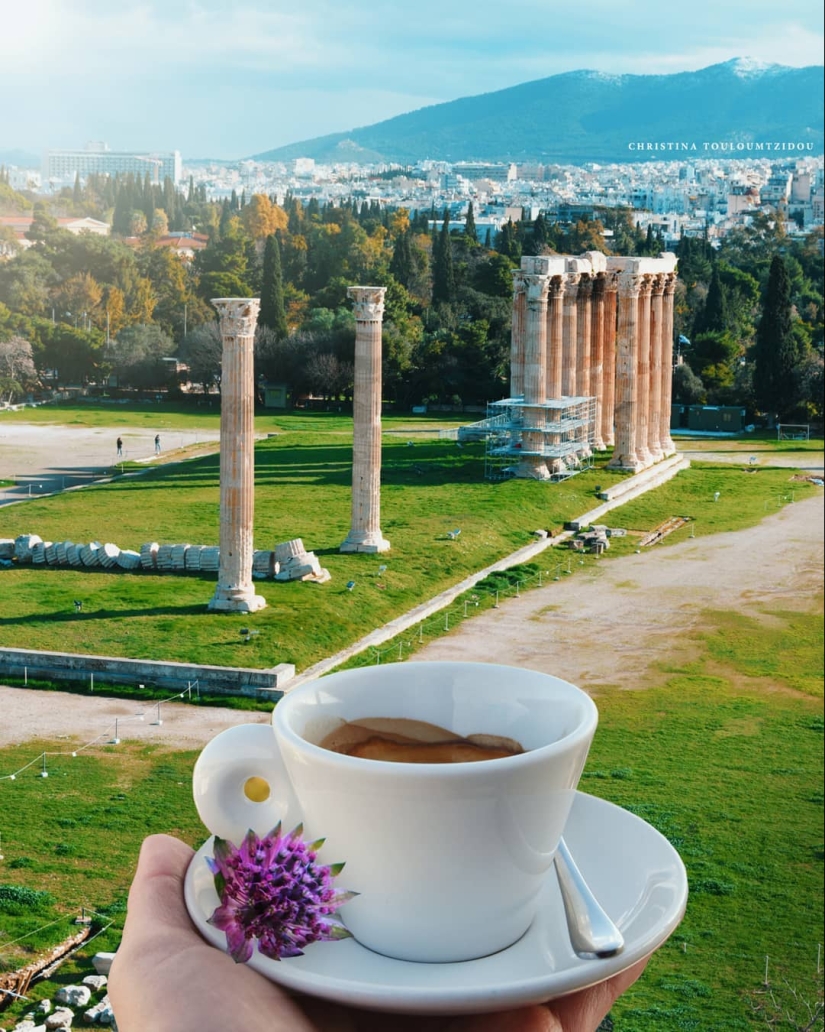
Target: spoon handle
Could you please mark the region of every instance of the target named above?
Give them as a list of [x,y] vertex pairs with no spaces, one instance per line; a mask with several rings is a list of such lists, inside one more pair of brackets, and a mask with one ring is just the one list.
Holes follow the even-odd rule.
[[601,958],[612,956],[620,952],[624,945],[623,936],[595,898],[578,868],[562,837],[555,856],[555,863],[567,920],[571,942],[576,953]]

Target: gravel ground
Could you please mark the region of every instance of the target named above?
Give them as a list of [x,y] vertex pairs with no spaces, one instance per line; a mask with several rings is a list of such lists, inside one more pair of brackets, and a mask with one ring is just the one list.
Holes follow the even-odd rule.
[[[212,448],[219,439],[219,432],[166,431],[125,428],[76,427],[5,422],[0,412],[0,480],[14,479],[17,483],[7,488],[0,487],[0,506],[87,483],[113,473],[117,461],[116,444],[118,436],[123,439],[123,460],[138,462],[172,461],[182,450],[205,444]],[[159,458],[154,455],[155,432],[160,432],[162,452]]]

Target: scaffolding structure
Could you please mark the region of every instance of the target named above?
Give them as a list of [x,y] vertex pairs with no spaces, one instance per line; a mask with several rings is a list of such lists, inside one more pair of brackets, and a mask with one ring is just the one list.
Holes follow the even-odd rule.
[[596,397],[565,397],[546,400],[542,403],[525,403],[523,395],[489,403],[486,420],[472,425],[478,436],[485,436],[485,479],[501,480],[513,477],[531,477],[530,464],[524,461],[528,455],[545,461],[550,481],[559,481],[591,468],[595,437]]

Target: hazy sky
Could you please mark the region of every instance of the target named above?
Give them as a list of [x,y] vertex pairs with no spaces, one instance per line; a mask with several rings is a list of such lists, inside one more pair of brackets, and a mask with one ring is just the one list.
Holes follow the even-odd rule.
[[655,0],[417,0],[412,4],[389,0],[0,0],[0,151],[17,148],[38,153],[49,147],[81,147],[89,140],[106,140],[113,149],[179,149],[185,157],[239,158],[280,145],[361,126],[434,103],[495,90],[582,67],[614,73],[664,73],[695,69],[739,56],[796,66],[823,64],[823,13],[818,0],[695,0],[686,4]]

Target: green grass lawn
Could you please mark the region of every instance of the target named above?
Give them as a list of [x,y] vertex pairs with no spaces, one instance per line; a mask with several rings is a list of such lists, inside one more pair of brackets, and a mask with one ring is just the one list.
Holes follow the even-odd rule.
[[[600,724],[581,788],[631,809],[660,829],[678,847],[688,868],[691,894],[685,921],[613,1011],[617,1030],[723,1032],[767,1027],[753,1016],[768,956],[771,985],[794,1008],[792,990],[808,1000],[817,998],[817,945],[822,937],[822,613],[764,610],[760,617],[708,611],[695,637],[690,666],[668,669],[665,686],[631,692],[599,687]],[[238,619],[205,612],[215,581],[199,577],[113,574],[25,568],[0,571],[0,643],[83,651],[258,666],[289,660],[302,668],[530,540],[536,527],[553,528],[597,505],[596,491],[619,477],[599,467],[559,485],[484,481],[482,446],[460,448],[430,435],[385,435],[382,527],[393,549],[385,556],[342,556],[336,550],[349,527],[351,422],[341,417],[283,417],[261,429],[280,434],[259,444],[256,454],[256,546],[300,536],[334,574],[328,585],[257,583],[270,608],[242,621],[262,631],[248,646],[238,642]],[[205,837],[190,796],[194,754],[134,743],[91,749],[73,759],[69,742],[30,743],[0,750],[0,777],[49,749],[47,779],[36,764],[0,788],[4,861],[0,862],[0,963],[8,969],[71,933],[70,917],[83,905],[113,925],[61,969],[56,980],[67,983],[88,971],[92,953],[116,947],[139,843],[150,831],[170,832],[197,846]],[[0,510],[0,537],[31,531],[54,540],[110,540],[129,548],[148,540],[209,543],[217,541],[217,457],[154,469],[144,476]],[[694,518],[662,544],[753,525],[778,508],[817,489],[763,459],[755,473],[743,465],[696,462],[673,481],[611,513],[606,523],[629,529],[600,563],[634,550],[639,536],[676,513]],[[483,583],[451,609],[456,620],[494,602],[496,597],[579,568],[568,552],[559,552]],[[443,633],[443,616],[421,628],[421,637]],[[59,922],[15,946],[11,941],[53,920]],[[1,1017],[4,1025],[32,1005],[17,1004]],[[54,983],[35,987],[33,998],[54,994]],[[445,533],[458,525],[463,535],[451,542]],[[72,599],[84,598],[83,613],[74,614]]]
[[[0,570],[4,604],[0,617],[0,644],[60,650],[69,638],[72,651],[258,668],[291,661],[299,671],[530,541],[536,528],[555,530],[600,503],[596,492],[623,477],[604,468],[605,456],[592,469],[557,485],[515,479],[496,483],[485,481],[483,444],[460,448],[434,435],[442,421],[385,420],[380,524],[393,549],[384,555],[342,555],[338,550],[351,524],[351,419],[340,415],[260,417],[273,435],[256,446],[255,546],[262,549],[299,536],[333,576],[327,584],[256,582],[269,607],[250,617],[206,612],[215,584],[214,576],[84,571],[32,566]],[[0,509],[0,538],[35,532],[45,540],[101,541],[137,550],[143,542],[213,544],[218,542],[219,456],[209,455],[153,468],[137,476]],[[739,465],[696,462],[668,484],[610,513],[609,522],[641,535],[674,513],[692,516],[695,536],[752,525],[776,508],[817,489],[805,482],[789,482],[792,470],[762,464],[756,472]],[[261,632],[247,644],[237,635],[241,623]],[[610,550],[611,557],[635,545],[633,532]],[[665,540],[680,541],[690,532],[685,528]],[[457,526],[463,532],[456,541],[446,535]],[[74,599],[83,600],[83,611],[75,614]]]
[[[775,644],[790,652],[802,632],[811,647],[799,653],[792,676],[781,668],[754,666],[754,656],[765,651],[759,625],[743,623],[731,637],[729,615],[710,613],[696,640],[698,655],[688,668],[672,670],[665,687],[629,692],[602,687],[596,696],[601,720],[581,788],[632,810],[664,833],[679,850],[687,866],[691,889],[687,916],[671,940],[656,954],[641,982],[624,996],[613,1012],[617,1029],[638,1032],[690,1029],[723,1032],[758,1028],[748,999],[761,988],[767,955],[771,982],[782,990],[785,981],[801,993],[815,996],[817,944],[822,939],[822,704],[799,689],[821,677],[821,618],[774,613]],[[0,956],[10,968],[28,957],[19,946],[4,949],[3,943],[84,906],[101,914],[114,925],[59,972],[64,983],[86,972],[95,950],[116,948],[127,891],[141,839],[149,832],[173,832],[195,847],[206,837],[191,800],[191,774],[196,754],[131,743],[91,750],[72,759],[68,742],[37,743],[37,747],[62,753],[48,757],[49,778],[41,779],[37,763],[14,782],[0,781],[4,861],[0,865],[0,883],[50,893],[26,905],[0,902]],[[32,759],[34,744],[0,750],[0,775]],[[71,932],[68,918],[31,940],[41,949]],[[54,984],[34,988],[34,999],[54,992]],[[9,1013],[18,1017],[25,1008],[18,1004]]]

